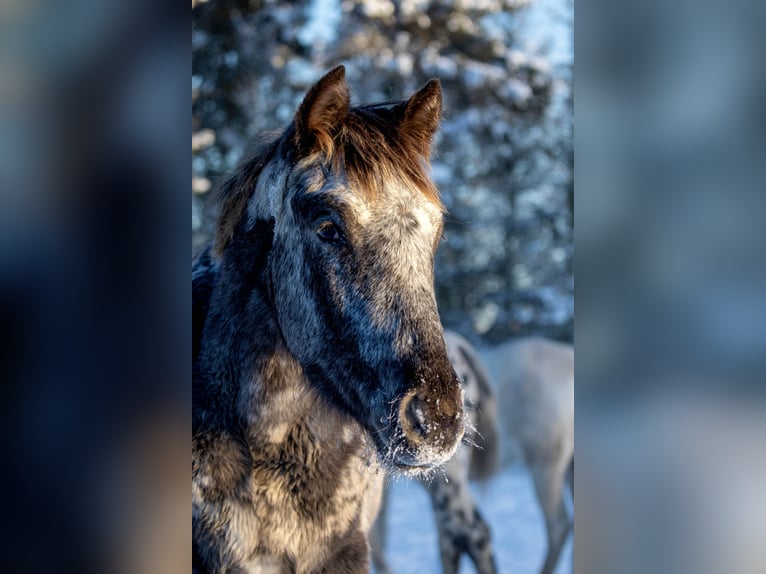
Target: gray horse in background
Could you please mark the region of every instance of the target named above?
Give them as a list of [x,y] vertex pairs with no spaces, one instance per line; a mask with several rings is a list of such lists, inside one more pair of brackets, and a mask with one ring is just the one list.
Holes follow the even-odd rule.
[[534,337],[513,340],[482,351],[481,355],[496,387],[502,443],[501,464],[506,465],[511,462],[515,453],[519,451],[532,477],[539,506],[544,516],[548,546],[541,574],[551,574],[555,569],[562,549],[573,526],[573,519],[567,510],[564,498],[564,481],[568,483],[569,491],[574,497],[574,347],[568,344]]
[[[492,476],[500,465],[505,466],[522,459],[533,480],[537,500],[545,521],[548,546],[541,573],[550,574],[554,571],[573,523],[564,501],[564,481],[573,496],[574,474],[574,351],[571,345],[534,337],[517,339],[477,352],[466,339],[453,332],[445,331],[449,357],[465,388],[466,438],[462,446],[444,468],[444,476],[421,481],[431,497],[439,536],[440,555],[445,574],[456,574],[462,553],[470,557],[478,574],[491,574],[497,571],[488,525],[479,512],[468,487],[469,480],[483,480]],[[387,501],[385,497],[371,536],[372,556],[378,574],[390,573],[383,555]]]

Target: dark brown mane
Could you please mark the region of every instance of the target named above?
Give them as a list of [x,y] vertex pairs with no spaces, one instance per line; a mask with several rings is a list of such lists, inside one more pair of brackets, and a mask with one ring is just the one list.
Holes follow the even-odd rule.
[[428,154],[423,154],[421,150],[429,150],[430,141],[422,141],[399,128],[405,102],[388,103],[351,108],[334,139],[332,153],[328,159],[335,169],[344,168],[351,184],[370,197],[374,197],[376,190],[383,188],[386,181],[395,178],[407,183],[411,183],[432,202],[443,209],[439,194],[428,173]]
[[[437,189],[428,175],[430,135],[414,130],[399,130],[407,101],[368,105],[350,108],[328,145],[320,145],[318,152],[324,156],[322,160],[329,163],[336,172],[344,169],[351,185],[371,199],[392,179],[397,179],[406,184],[411,184],[440,209],[444,209]],[[295,140],[295,127],[290,125],[280,136],[268,135],[255,153],[238,168],[221,186],[218,193],[222,206],[215,238],[213,253],[219,257],[232,237],[245,212],[261,172],[277,156],[288,162],[295,162],[296,149],[285,149],[284,144],[288,146]]]
[[221,204],[221,212],[219,217],[213,249],[213,253],[217,256],[221,256],[226,246],[234,235],[236,228],[246,210],[249,199],[254,191],[258,178],[266,165],[273,159],[279,146],[281,139],[272,134],[265,136],[264,140],[251,157],[242,164],[233,175],[227,178],[218,190],[218,200]]

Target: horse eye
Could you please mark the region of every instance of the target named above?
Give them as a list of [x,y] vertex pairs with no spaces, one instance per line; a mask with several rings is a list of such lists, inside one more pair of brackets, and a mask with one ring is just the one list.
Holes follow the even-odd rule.
[[338,228],[332,221],[324,221],[318,228],[316,231],[317,235],[321,241],[328,243],[336,243],[340,242],[342,238]]

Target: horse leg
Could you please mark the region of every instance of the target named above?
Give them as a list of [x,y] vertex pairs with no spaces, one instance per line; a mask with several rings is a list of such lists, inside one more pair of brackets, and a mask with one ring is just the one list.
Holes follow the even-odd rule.
[[444,574],[457,574],[461,555],[466,552],[474,563],[477,574],[495,574],[496,568],[489,527],[475,505],[469,488],[467,472],[468,468],[467,452],[460,452],[445,466],[446,482],[438,478],[426,485],[432,500],[439,538],[440,553]]
[[473,506],[471,511],[460,509],[454,513],[444,514],[436,513],[439,538],[440,555],[444,574],[457,574],[462,553],[467,553],[472,561],[477,574],[496,574],[497,570],[491,540],[489,527],[477,509]]
[[548,542],[548,547],[541,574],[552,574],[555,569],[559,556],[571,527],[570,522],[563,499],[563,484],[566,467],[558,461],[543,461],[532,462],[530,468],[539,504],[544,515]]
[[572,497],[572,501],[574,504],[574,457],[572,457],[567,469],[566,479],[569,486],[570,492]]
[[[571,496],[572,510],[572,514],[574,511],[574,455],[572,458],[568,466],[567,477],[567,483],[568,483]],[[572,563],[571,566],[571,572],[574,573],[574,552],[571,552],[571,559]],[[574,537],[574,520],[573,518],[570,520],[572,536]]]
[[497,570],[491,541],[490,528],[477,508],[474,507],[472,520],[467,529],[467,551],[474,563],[477,574],[495,574]]
[[445,482],[438,476],[429,483],[424,483],[431,498],[437,528],[440,557],[444,574],[457,574],[460,558],[462,554],[462,549],[459,538],[460,526],[455,506],[455,499],[461,487],[452,480]]
[[387,535],[387,514],[389,499],[389,489],[388,485],[384,485],[377,517],[370,531],[369,538],[371,557],[376,574],[392,574],[385,557],[385,550]]

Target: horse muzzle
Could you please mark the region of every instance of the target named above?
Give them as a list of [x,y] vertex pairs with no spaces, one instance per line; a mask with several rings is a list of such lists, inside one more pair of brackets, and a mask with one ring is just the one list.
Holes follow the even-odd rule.
[[399,443],[393,451],[393,464],[398,471],[407,474],[417,474],[441,465],[448,461],[456,451],[464,435],[465,427],[463,405],[463,391],[456,378],[447,392],[430,387],[426,384],[410,391],[399,401],[398,410]]

